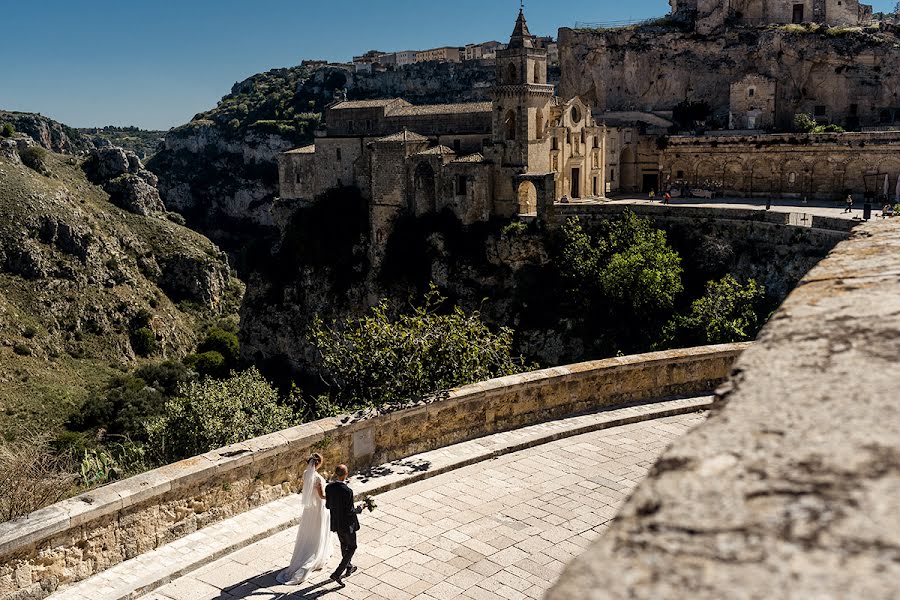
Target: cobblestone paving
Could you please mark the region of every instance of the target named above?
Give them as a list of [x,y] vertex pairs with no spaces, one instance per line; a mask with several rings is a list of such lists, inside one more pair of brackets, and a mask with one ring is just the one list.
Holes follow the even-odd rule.
[[567,438],[455,470],[379,495],[377,511],[363,514],[356,563],[360,568],[340,590],[327,576],[340,558],[337,549],[329,569],[316,573],[311,581],[301,586],[280,586],[274,576],[290,561],[296,530],[292,528],[226,556],[143,597],[147,600],[229,600],[237,598],[260,600],[314,598],[368,600],[450,600],[456,598],[469,600],[541,598],[569,561],[580,553],[599,535],[655,459],[672,440],[706,419],[704,414],[694,413],[617,427]]

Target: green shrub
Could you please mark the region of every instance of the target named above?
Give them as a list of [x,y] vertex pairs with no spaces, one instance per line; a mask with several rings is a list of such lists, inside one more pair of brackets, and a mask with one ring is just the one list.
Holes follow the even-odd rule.
[[23,331],[23,336],[27,339],[33,339],[38,333],[38,329],[33,326],[27,326]]
[[517,220],[510,222],[501,229],[501,235],[504,237],[517,237],[527,233],[528,226],[524,222]]
[[207,333],[205,338],[198,346],[198,353],[217,352],[222,356],[226,364],[226,367],[230,369],[236,367],[240,357],[240,350],[238,336],[234,333],[226,331],[219,327],[211,327]]
[[667,345],[688,346],[729,343],[747,341],[755,337],[764,321],[760,313],[765,295],[765,288],[750,278],[744,286],[730,274],[720,280],[708,282],[704,296],[693,302],[689,314],[674,317],[665,328],[664,335]]
[[31,146],[19,152],[23,164],[31,169],[40,173],[44,173],[47,169],[46,165],[47,151],[43,147],[37,146]]
[[446,301],[432,284],[421,305],[393,320],[389,316],[389,306],[384,300],[364,318],[326,325],[317,316],[309,337],[318,351],[318,366],[323,380],[329,383],[342,406],[401,402],[458,386],[518,372],[523,369],[522,361],[512,357],[513,331],[505,327],[494,333],[482,322],[479,312],[465,313],[458,306],[442,313]]
[[179,387],[193,380],[195,376],[186,366],[174,361],[143,365],[132,374],[116,376],[110,379],[104,388],[91,394],[80,410],[71,417],[65,425],[71,430],[79,432],[91,432],[102,431],[109,436],[123,436],[136,441],[146,440],[145,421],[160,414],[166,401],[177,394]]
[[20,356],[32,356],[32,351],[27,345],[20,343],[16,343],[13,347],[14,353]]
[[15,134],[15,130],[14,126],[10,123],[4,123],[0,129],[0,137],[11,138]]
[[228,371],[226,365],[226,360],[220,352],[214,351],[209,351],[198,354],[192,354],[185,357],[183,361],[185,365],[202,376],[207,377],[214,377],[218,378],[227,375]]
[[152,329],[145,327],[141,327],[132,332],[131,337],[131,347],[138,356],[145,357],[152,355],[158,350],[158,344],[155,334]]
[[290,408],[278,404],[278,394],[254,367],[224,380],[207,379],[184,386],[179,396],[166,402],[162,415],[147,424],[151,448],[158,451],[165,460],[175,460],[200,454],[217,448],[290,427],[296,422]]

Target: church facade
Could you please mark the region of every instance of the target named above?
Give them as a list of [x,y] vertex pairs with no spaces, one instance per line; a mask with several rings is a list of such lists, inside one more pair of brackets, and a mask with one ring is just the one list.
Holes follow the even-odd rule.
[[326,108],[326,130],[318,132],[314,145],[289,151],[279,157],[280,192],[283,199],[311,201],[329,189],[355,185],[369,201],[373,261],[378,263],[396,218],[403,213],[420,215],[449,209],[464,223],[521,215],[536,215],[539,209],[565,196],[573,198],[603,197],[615,178],[615,170],[608,165],[607,148],[620,134],[596,123],[589,107],[577,97],[566,101],[556,96],[553,87],[547,83],[547,50],[536,46],[521,10],[508,46],[497,53],[497,80],[489,102],[415,106],[401,99],[341,101]]

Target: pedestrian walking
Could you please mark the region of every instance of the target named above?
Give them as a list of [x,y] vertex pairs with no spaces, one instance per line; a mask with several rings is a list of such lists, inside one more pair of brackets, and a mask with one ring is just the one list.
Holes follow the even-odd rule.
[[655,197],[655,190],[653,189],[651,189],[649,193],[649,199],[651,203],[654,201]]
[[670,203],[671,197],[671,195],[667,190],[664,195],[664,204],[667,205]]
[[852,213],[853,203],[853,201],[852,194],[848,194],[848,195],[845,201],[846,205],[846,209],[842,212],[847,213]]

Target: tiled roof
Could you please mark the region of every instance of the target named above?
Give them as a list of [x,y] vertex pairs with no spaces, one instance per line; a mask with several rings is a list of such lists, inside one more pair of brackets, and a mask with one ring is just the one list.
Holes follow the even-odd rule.
[[490,113],[493,107],[491,102],[476,102],[472,103],[441,104],[431,105],[409,105],[396,108],[387,113],[389,117],[446,114]]
[[446,146],[442,145],[439,145],[434,147],[430,148],[419,153],[416,155],[438,155],[455,154],[454,150]]
[[450,162],[453,163],[484,163],[484,156],[480,153],[476,153],[460,157]]
[[402,107],[410,104],[406,101],[399,98],[392,98],[390,99],[356,100],[354,101],[343,101],[331,107],[330,110],[359,109],[370,108],[386,107],[398,102]]
[[428,138],[419,134],[406,130],[375,140],[377,142],[415,142],[428,141]]
[[285,152],[285,154],[310,154],[315,153],[316,148],[314,144],[294,149]]

